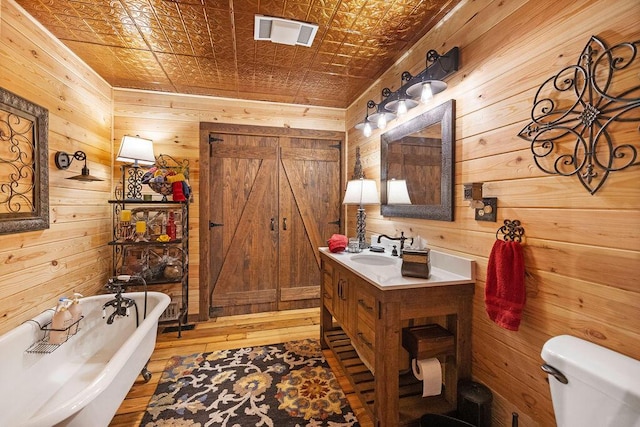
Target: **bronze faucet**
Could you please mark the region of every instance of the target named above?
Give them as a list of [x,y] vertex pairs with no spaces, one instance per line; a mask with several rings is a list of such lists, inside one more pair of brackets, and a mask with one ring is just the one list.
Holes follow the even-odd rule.
[[378,236],[377,242],[381,244],[381,238],[384,237],[390,240],[394,240],[395,241],[399,240],[400,242],[400,247],[399,256],[402,257],[402,253],[404,248],[404,244],[405,240],[410,239],[410,244],[413,244],[414,240],[412,237],[410,238],[404,236],[404,232],[402,230],[401,232],[401,236],[399,237],[391,237],[387,235],[383,234]]

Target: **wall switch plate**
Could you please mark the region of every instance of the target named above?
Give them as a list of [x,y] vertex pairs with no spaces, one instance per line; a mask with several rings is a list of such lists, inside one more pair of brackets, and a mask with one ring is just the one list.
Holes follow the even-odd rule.
[[480,221],[497,222],[497,198],[481,198],[485,208],[475,208],[475,220]]

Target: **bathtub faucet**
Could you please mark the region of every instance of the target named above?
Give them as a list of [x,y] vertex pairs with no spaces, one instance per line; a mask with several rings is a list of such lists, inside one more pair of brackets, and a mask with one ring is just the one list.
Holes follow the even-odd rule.
[[124,287],[120,282],[109,279],[109,280],[106,286],[110,291],[115,292],[115,298],[105,303],[102,308],[103,313],[102,317],[106,319],[106,308],[111,306],[114,310],[108,318],[107,320],[107,324],[112,324],[116,316],[129,316],[131,307],[136,305],[136,315],[137,313],[137,307],[135,302],[132,298],[123,297],[122,294]]
[[405,237],[403,231],[401,231],[401,236],[399,237],[391,237],[384,234],[378,236],[377,242],[380,243],[382,238],[386,238],[390,240],[399,240],[400,242],[400,249],[399,253],[400,257],[402,257],[402,253],[404,249],[404,244],[405,240],[410,239],[410,244],[413,244],[414,239],[412,238]]
[[117,294],[115,299],[109,301],[103,305],[103,318],[107,317],[106,316],[106,307],[113,307],[114,310],[108,318],[107,320],[107,324],[112,324],[116,316],[129,316],[130,312],[130,307],[135,306],[135,301],[129,298],[123,297],[119,294]]

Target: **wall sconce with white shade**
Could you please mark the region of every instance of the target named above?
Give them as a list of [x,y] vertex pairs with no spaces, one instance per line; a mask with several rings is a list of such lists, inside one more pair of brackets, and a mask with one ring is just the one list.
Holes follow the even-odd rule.
[[411,200],[409,194],[406,180],[400,180],[392,179],[387,181],[387,204],[396,204],[411,205]]
[[81,174],[67,178],[69,179],[88,182],[95,181],[103,181],[103,179],[96,177],[91,175],[89,170],[87,166],[86,153],[82,151],[76,151],[71,157],[67,152],[60,151],[55,154],[55,163],[57,168],[61,170],[65,170],[69,168],[73,160],[84,161],[84,165],[82,169]]
[[[136,135],[136,136],[125,135],[122,140],[119,152],[115,160],[131,164],[128,169],[128,177],[126,185],[126,200],[142,200],[142,182],[143,172],[140,168],[141,165],[154,165],[155,159],[153,148],[153,141]],[[123,193],[125,184],[125,167],[123,164],[122,169]]]
[[[459,66],[459,47],[454,47],[442,56],[434,50],[429,50],[426,54],[426,68],[415,76],[405,70],[401,76],[401,87],[393,93],[388,87],[382,90],[382,101],[377,104],[372,99],[367,102],[367,116],[362,124],[357,125],[356,128],[361,128],[365,132],[370,129],[365,126],[368,121],[376,124],[377,128],[384,129],[389,121],[404,114],[410,109],[418,105],[417,98],[423,103],[428,103],[436,94],[445,90],[448,86],[443,80],[458,70]],[[368,116],[368,109],[377,107],[377,112]]]
[[371,205],[380,204],[380,201],[375,180],[366,179],[360,158],[360,149],[356,147],[356,157],[352,179],[348,181],[344,199],[343,200],[343,205],[354,205],[358,206],[358,210],[356,220],[356,234],[359,241],[359,246],[362,250],[367,247],[365,234],[366,230],[366,215],[363,205]]
[[469,206],[475,210],[475,220],[495,222],[497,221],[497,198],[493,197],[483,197],[483,183],[467,183],[463,185],[464,189],[463,198],[467,201],[471,201]]

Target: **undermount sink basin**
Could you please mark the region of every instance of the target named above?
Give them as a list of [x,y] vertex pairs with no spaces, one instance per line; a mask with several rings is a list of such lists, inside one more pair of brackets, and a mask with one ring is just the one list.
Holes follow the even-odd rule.
[[362,254],[363,255],[356,255],[351,258],[352,261],[359,263],[368,265],[381,266],[390,266],[396,264],[396,260],[382,256]]

